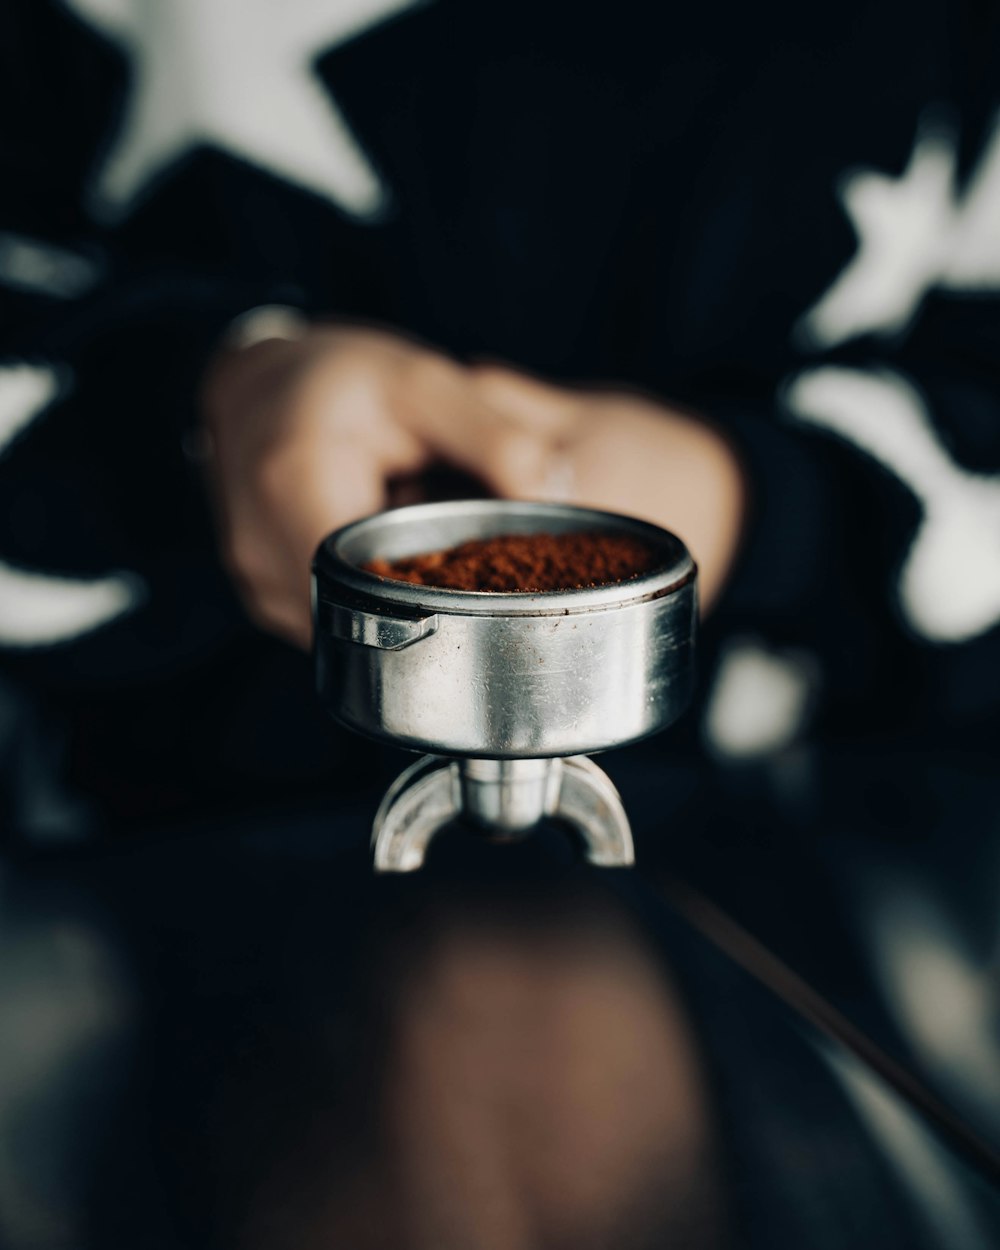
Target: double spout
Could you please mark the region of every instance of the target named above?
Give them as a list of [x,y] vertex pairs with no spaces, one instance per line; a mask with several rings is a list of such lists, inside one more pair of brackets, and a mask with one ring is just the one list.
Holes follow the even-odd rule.
[[515,840],[534,828],[546,816],[567,825],[579,840],[586,860],[604,867],[624,867],[634,863],[634,849],[629,823],[617,791],[603,770],[584,757],[504,760],[482,759],[448,759],[428,755],[404,771],[388,791],[375,817],[372,838],[374,865],[379,872],[411,872],[422,866],[430,840],[442,827],[462,818],[496,840]]

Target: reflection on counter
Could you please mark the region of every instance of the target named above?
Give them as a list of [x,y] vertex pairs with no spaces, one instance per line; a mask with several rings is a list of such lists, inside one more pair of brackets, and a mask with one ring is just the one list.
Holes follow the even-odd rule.
[[368,873],[361,804],[356,817],[332,831],[326,811],[288,813],[268,821],[5,866],[0,967],[4,1012],[0,1113],[0,1229],[10,1250],[108,1246],[390,1249],[653,1248],[950,1247],[949,1229],[960,1229],[966,1250],[997,1244],[1000,1218],[998,1199],[876,1075],[828,1038],[821,1037],[679,918],[652,887],[633,874],[595,873],[571,862],[558,832],[506,849],[446,836],[417,879],[377,880]]

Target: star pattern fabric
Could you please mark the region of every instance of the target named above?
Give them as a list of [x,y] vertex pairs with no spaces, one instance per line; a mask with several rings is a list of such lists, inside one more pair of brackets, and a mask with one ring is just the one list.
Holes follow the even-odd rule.
[[[0,560],[0,646],[33,647],[66,642],[106,624],[133,608],[143,595],[138,578],[118,574],[91,580],[66,578],[17,568]],[[18,365],[0,367],[0,458],[21,434],[34,422],[69,383],[51,366]]]
[[724,758],[749,760],[777,754],[790,748],[807,730],[810,705],[814,701],[818,684],[818,664],[815,658],[801,651],[782,652],[753,637],[734,637],[726,642],[714,674],[703,718],[703,731],[706,741],[714,753]]
[[100,267],[96,261],[43,241],[12,232],[0,231],[0,283],[9,288],[55,299],[76,299],[93,288],[100,278]]
[[376,218],[387,205],[387,190],[335,103],[312,70],[318,56],[416,4],[417,0],[159,0],[63,0],[67,7],[120,47],[130,62],[131,79],[124,114],[95,178],[93,209],[103,218],[125,216],[151,187],[195,148],[206,145],[220,149],[329,200],[355,218]]
[[7,454],[16,439],[55,398],[60,388],[57,371],[49,366],[20,365],[6,365],[0,371],[0,459]]
[[956,188],[957,137],[950,128],[926,127],[919,133],[906,169],[897,179],[871,170],[855,170],[845,175],[839,197],[858,238],[857,251],[847,266],[803,319],[800,330],[807,345],[824,350],[866,333],[893,335],[908,327],[928,291],[936,286],[953,291],[1000,290],[1000,119],[996,120],[988,136],[974,175],[963,193]]
[[[1000,135],[989,91],[948,94],[957,57],[936,58],[941,0],[906,5],[906,56],[897,41],[902,0],[873,0],[885,20],[865,28],[878,45],[833,58],[802,23],[804,75],[777,59],[771,16],[730,4],[723,22],[692,9],[690,24],[653,5],[608,15],[515,0],[450,5],[394,0],[16,0],[0,29],[24,55],[11,59],[11,93],[24,107],[7,135],[11,176],[0,209],[0,300],[14,360],[66,362],[0,373],[0,431],[7,441],[0,501],[0,664],[31,666],[54,691],[117,689],[133,707],[82,770],[93,778],[154,766],[180,794],[227,770],[223,752],[263,780],[272,764],[218,732],[197,739],[207,766],[184,752],[207,705],[223,706],[228,640],[275,646],[252,632],[220,560],[202,473],[186,458],[206,364],[236,318],[262,304],[396,328],[463,360],[496,359],[556,381],[623,384],[719,421],[745,458],[756,508],[725,600],[708,631],[738,626],[743,644],[703,651],[705,736],[720,759],[772,759],[882,708],[901,717],[923,705],[936,726],[1000,721],[1000,662],[1000,592],[993,535],[1000,447],[995,325],[1000,279]],[[129,728],[149,704],[163,728],[137,762]],[[306,686],[300,704],[277,713],[284,725],[317,714]],[[891,96],[865,69],[890,60],[896,67]],[[238,714],[248,724],[271,716],[264,693]],[[74,391],[50,427],[43,414],[68,380]],[[749,81],[747,68],[773,62],[773,74]]]
[[789,402],[799,419],[834,433],[856,445],[901,480],[922,505],[923,517],[899,571],[898,593],[903,615],[914,632],[933,642],[962,643],[1000,624],[1000,477],[970,473],[955,463],[938,437],[921,396],[898,374],[825,367],[803,373],[789,389]]

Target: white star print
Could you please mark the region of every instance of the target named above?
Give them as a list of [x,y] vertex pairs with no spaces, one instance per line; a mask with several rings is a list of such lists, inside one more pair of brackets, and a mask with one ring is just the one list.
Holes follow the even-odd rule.
[[55,370],[49,367],[18,365],[0,368],[0,458],[6,453],[18,435],[38,414],[52,402],[59,390],[59,379]]
[[1000,624],[1000,477],[971,473],[955,463],[941,444],[921,397],[898,375],[825,366],[802,374],[792,383],[786,398],[799,419],[843,436],[878,461],[902,481],[922,505],[924,516],[899,571],[899,602],[906,621],[917,634],[936,642],[965,642]]
[[198,145],[215,146],[328,199],[358,218],[373,218],[385,208],[386,191],[332,99],[311,70],[316,57],[421,0],[64,0],[65,4],[131,55],[133,77],[122,126],[97,176],[95,210],[109,217],[125,214],[150,183]]
[[717,754],[730,759],[750,759],[776,754],[794,743],[805,728],[819,682],[818,666],[814,658],[798,650],[776,649],[755,638],[741,637],[728,640],[716,670],[706,708],[703,726],[708,744]]
[[0,282],[10,288],[60,299],[73,299],[83,295],[96,284],[100,275],[99,267],[95,262],[69,250],[13,232],[1,231],[0,236]]
[[[49,645],[70,640],[111,621],[135,606],[142,595],[138,579],[130,575],[118,575],[86,581],[25,571],[0,561],[0,645],[15,647]],[[17,436],[54,400],[65,380],[53,368],[45,366],[16,365],[0,367],[0,456],[4,455]]]
[[928,291],[936,286],[944,289],[974,291],[1000,288],[1000,118],[985,144],[977,170],[962,194],[956,188],[956,136],[940,128],[919,133],[908,166],[898,180],[870,170],[858,170],[847,175],[839,196],[858,237],[857,252],[837,280],[800,322],[801,333],[808,347],[829,348],[860,334],[875,332],[891,334],[906,328]]

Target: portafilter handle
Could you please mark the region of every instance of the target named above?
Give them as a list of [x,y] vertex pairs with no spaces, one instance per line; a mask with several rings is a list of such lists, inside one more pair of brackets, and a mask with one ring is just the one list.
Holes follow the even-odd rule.
[[620,798],[608,775],[587,757],[503,760],[471,759],[425,756],[404,771],[388,790],[376,814],[372,834],[374,868],[380,872],[409,872],[421,868],[431,840],[441,828],[457,818],[466,818],[494,839],[509,840],[522,836],[547,815],[570,826],[580,840],[586,860],[604,867],[627,867],[635,860],[630,826]]

